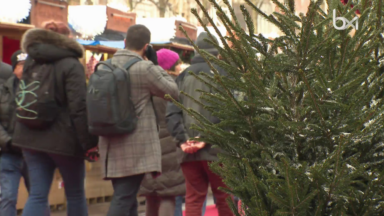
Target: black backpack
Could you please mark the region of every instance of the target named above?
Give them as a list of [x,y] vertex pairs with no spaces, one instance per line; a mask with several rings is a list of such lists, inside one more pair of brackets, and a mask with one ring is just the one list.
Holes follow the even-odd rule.
[[[91,76],[88,83],[87,100],[87,107],[89,131],[92,134],[100,136],[113,136],[132,133],[136,128],[138,120],[134,105],[130,97],[131,93],[130,76],[128,71],[131,66],[142,60],[139,58],[134,58],[125,64],[123,68],[112,65],[111,60],[100,62],[95,66],[95,71]],[[100,68],[98,67],[102,64],[104,67]]]
[[56,83],[55,68],[54,64],[40,64],[36,63],[30,59],[27,59],[23,73],[22,80],[20,80],[16,93],[15,98],[17,108],[16,109],[16,117],[19,122],[32,129],[44,129],[52,125],[58,116],[60,107],[57,102],[55,97],[56,87]]

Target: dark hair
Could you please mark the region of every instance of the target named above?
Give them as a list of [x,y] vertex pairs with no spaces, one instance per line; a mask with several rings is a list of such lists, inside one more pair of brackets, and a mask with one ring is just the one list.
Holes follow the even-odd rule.
[[176,61],[178,62],[174,62],[176,63],[168,70],[171,71],[175,71],[177,65],[178,66],[180,64],[182,64],[182,62],[180,58]]
[[44,29],[52,31],[66,36],[70,36],[71,32],[68,26],[62,22],[49,21],[49,22],[44,23],[43,26]]
[[131,50],[135,50],[137,51],[142,49],[145,45],[150,43],[151,33],[147,27],[146,26],[137,24],[132,26],[128,29],[126,37],[125,46],[126,48]]

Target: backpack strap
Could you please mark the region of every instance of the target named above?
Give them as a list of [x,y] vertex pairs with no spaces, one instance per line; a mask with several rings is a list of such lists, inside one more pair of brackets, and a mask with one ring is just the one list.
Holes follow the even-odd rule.
[[94,68],[94,71],[97,71],[98,66],[103,65],[107,66],[107,67],[113,71],[114,69],[114,65],[113,67],[111,59],[109,59],[105,61],[101,61],[96,64]]
[[136,63],[140,61],[141,61],[143,60],[139,58],[135,58],[129,61],[125,64],[124,64],[123,68],[127,70],[128,73],[129,68]]

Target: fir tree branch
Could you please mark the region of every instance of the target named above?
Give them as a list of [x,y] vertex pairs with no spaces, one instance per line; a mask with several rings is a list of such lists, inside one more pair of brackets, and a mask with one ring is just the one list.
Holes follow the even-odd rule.
[[300,68],[299,70],[299,74],[301,74],[306,85],[311,96],[313,102],[316,108],[316,110],[320,117],[321,122],[324,128],[324,132],[326,135],[329,141],[330,147],[330,149],[332,149],[334,144],[329,133],[329,129],[327,127],[325,123],[324,118],[320,110],[316,100],[308,82],[308,81],[304,73]]
[[251,36],[254,35],[255,31],[254,24],[253,26],[252,18],[248,11],[248,9],[247,11],[244,5],[241,5],[240,8],[245,20],[247,27],[249,31],[249,35]]

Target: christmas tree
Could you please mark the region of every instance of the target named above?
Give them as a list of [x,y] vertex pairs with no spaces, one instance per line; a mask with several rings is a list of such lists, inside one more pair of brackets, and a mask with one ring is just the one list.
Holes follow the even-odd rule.
[[[295,14],[295,0],[272,1],[280,10],[269,16],[255,6],[255,1],[245,0],[246,4],[282,31],[282,35],[272,40],[255,33],[250,13],[243,5],[241,9],[247,24],[247,31],[241,28],[228,1],[224,0],[231,13],[231,17],[226,16],[215,0],[208,0],[216,9],[221,21],[228,31],[229,36],[221,35],[201,2],[196,0],[204,13],[201,17],[195,9],[191,12],[202,22],[202,17],[208,19],[223,43],[224,48],[210,40],[220,51],[220,60],[194,47],[211,65],[215,76],[203,74],[197,78],[215,90],[215,94],[203,92],[201,98],[196,98],[196,104],[203,100],[210,102],[205,107],[222,121],[214,125],[194,111],[179,105],[200,122],[193,127],[205,134],[203,141],[215,144],[226,152],[220,155],[220,161],[213,164],[212,169],[222,176],[229,188],[228,192],[240,198],[246,215],[251,216],[284,215],[297,216],[384,215],[384,136],[383,99],[384,91],[383,48],[384,0],[341,1],[337,0],[312,0],[306,14]],[[353,24],[341,31],[333,26],[333,9],[338,17],[343,17]],[[218,65],[228,71],[228,76],[219,76],[213,64]],[[328,7],[327,11],[322,9],[324,2]],[[351,22],[355,16],[359,16],[357,22]],[[339,21],[335,23],[340,27],[344,24]]]

